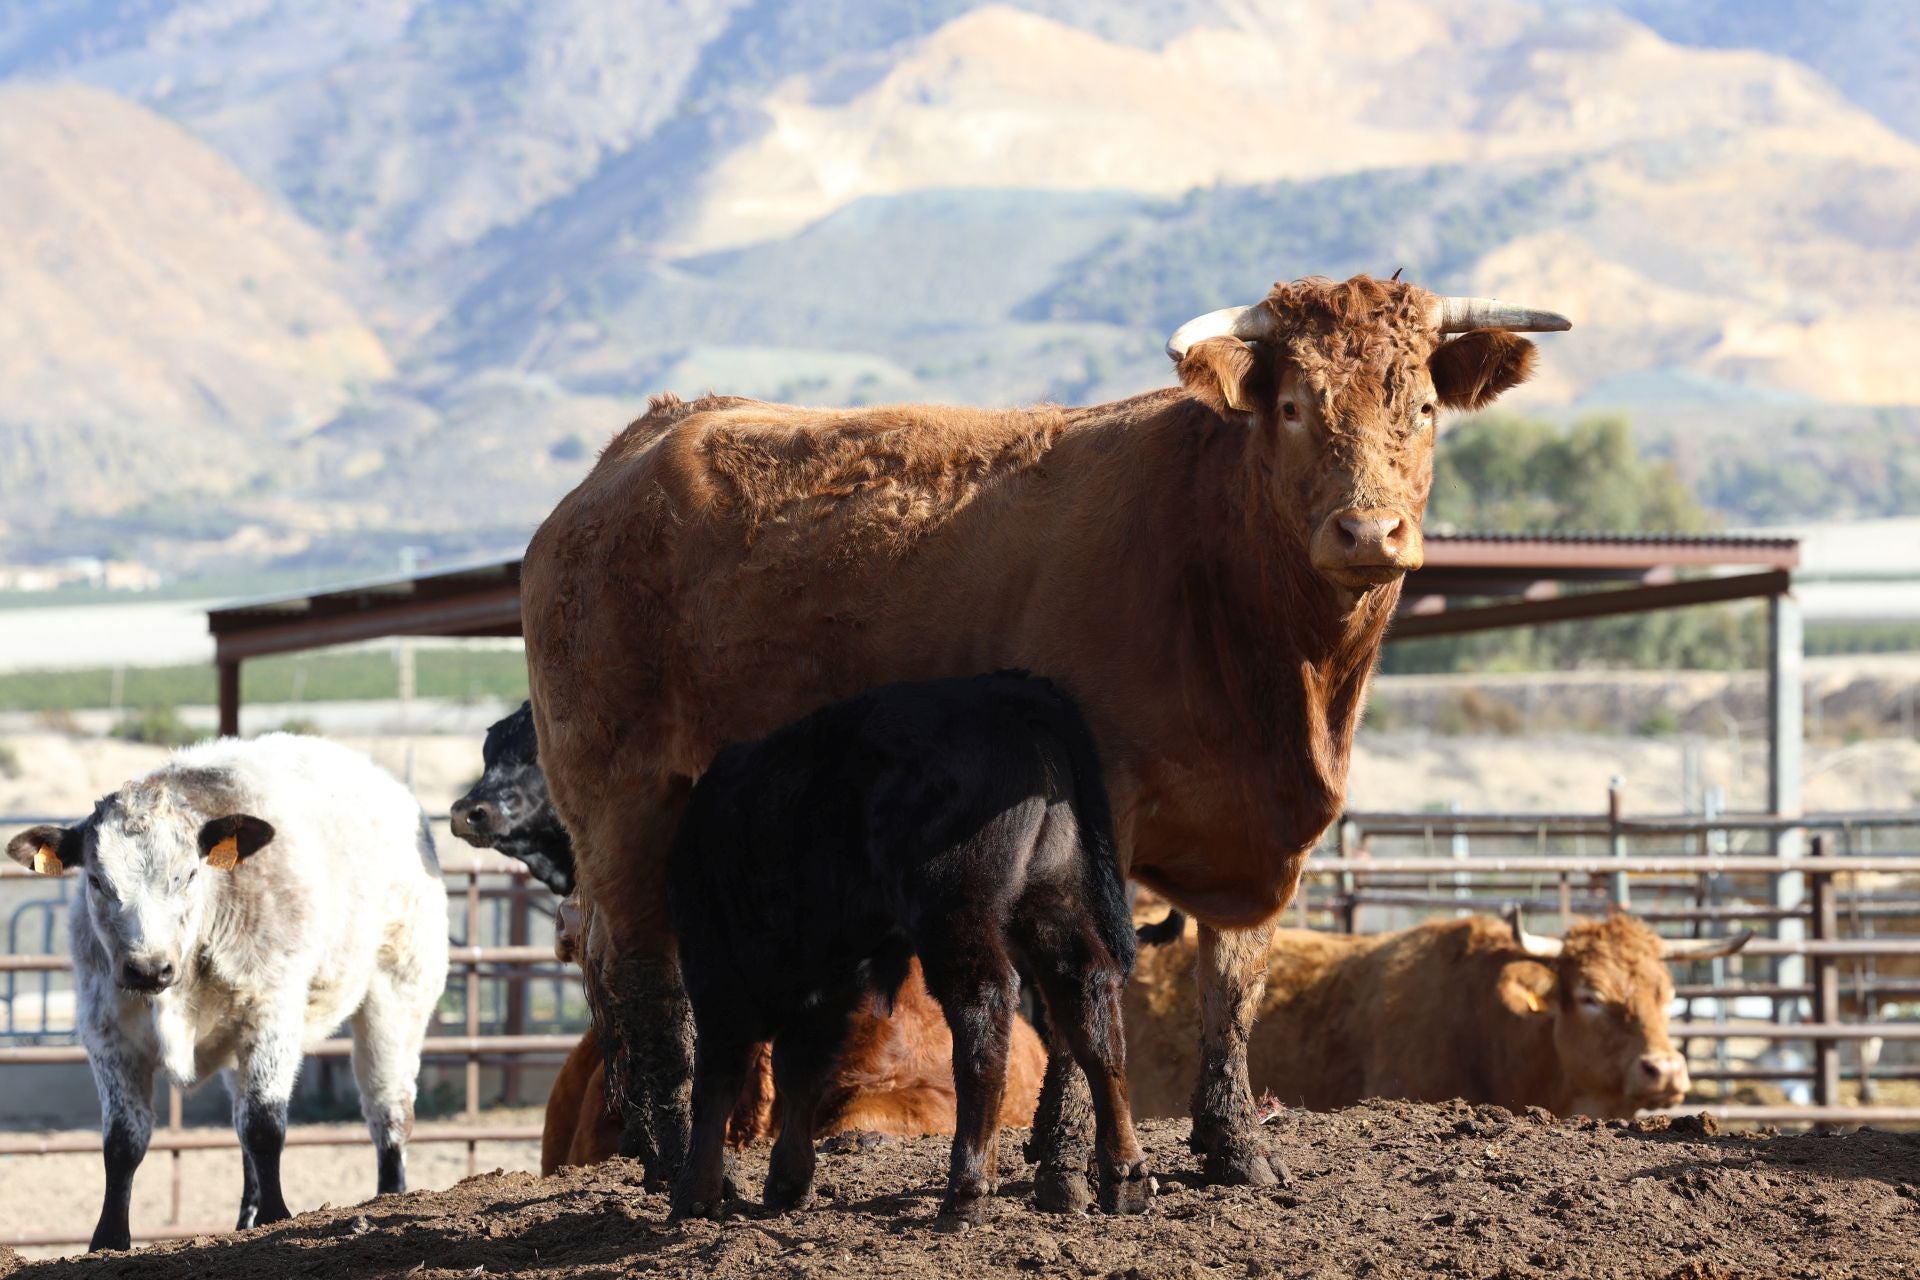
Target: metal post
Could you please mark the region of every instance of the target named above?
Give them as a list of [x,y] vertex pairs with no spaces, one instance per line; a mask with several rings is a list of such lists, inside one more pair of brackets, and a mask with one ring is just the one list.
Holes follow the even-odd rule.
[[[1616,858],[1624,858],[1626,854],[1626,842],[1622,830],[1624,778],[1616,775],[1610,781],[1608,796],[1610,839],[1610,854]],[[1623,911],[1630,907],[1630,892],[1627,874],[1615,872],[1610,878],[1610,894],[1614,905]]]
[[236,659],[221,658],[217,662],[217,679],[219,722],[219,733],[224,736],[237,736],[239,732],[239,714],[241,698],[241,662]]
[[[468,959],[465,974],[466,1033],[470,1041],[478,1037],[480,1028],[479,964]],[[466,1124],[477,1127],[480,1068],[477,1047],[470,1044],[465,1057]],[[467,875],[466,910],[466,938],[468,946],[479,946],[480,911],[479,875],[469,870]],[[468,1177],[477,1173],[477,1142],[467,1142]]]
[[[505,971],[503,977],[505,992],[504,1033],[513,1036],[524,1034],[528,1000],[524,970],[517,967]],[[508,943],[513,946],[527,946],[530,937],[529,878],[523,871],[513,876],[509,902]],[[502,1067],[501,1096],[506,1105],[521,1106],[519,1094],[521,1079],[520,1060],[517,1056],[506,1059]]]
[[[176,1147],[170,1154],[170,1172],[171,1180],[169,1225],[181,1225],[182,1193],[182,1151]],[[183,1094],[169,1076],[166,1083],[168,1098],[168,1114],[167,1133],[177,1136],[183,1129]]]
[[[1828,954],[1813,957],[1814,1001],[1812,1021],[1826,1026],[1839,1022],[1839,976],[1836,958]],[[1836,939],[1839,931],[1834,881],[1831,873],[1814,873],[1811,882],[1813,936],[1821,942]],[[1815,1100],[1819,1106],[1839,1106],[1840,1063],[1838,1042],[1828,1037],[1814,1041],[1816,1057]],[[1810,850],[1814,857],[1826,857],[1829,852],[1829,839],[1824,835],[1814,837]]]
[[[1802,810],[1803,682],[1802,678],[1803,624],[1799,602],[1788,592],[1769,599],[1768,710],[1769,714],[1768,799],[1770,813],[1784,817],[1800,817]],[[1796,872],[1774,876],[1774,907],[1785,909],[1800,908],[1806,899],[1803,877]],[[1802,986],[1806,983],[1804,959],[1790,956],[1778,959],[1773,980],[1779,986]],[[1801,828],[1781,828],[1773,838],[1773,852],[1780,857],[1796,856],[1803,849],[1804,833]],[[1783,916],[1776,924],[1775,937],[1786,941],[1805,938],[1804,920]],[[1776,1003],[1776,1013],[1793,1006],[1792,1000]]]
[[[1341,873],[1340,887],[1343,899],[1341,909],[1342,930],[1349,935],[1357,932],[1358,904],[1357,898],[1358,882],[1356,876],[1350,871]],[[1343,820],[1338,827],[1337,846],[1338,855],[1344,862],[1353,856],[1355,828],[1353,823]]]

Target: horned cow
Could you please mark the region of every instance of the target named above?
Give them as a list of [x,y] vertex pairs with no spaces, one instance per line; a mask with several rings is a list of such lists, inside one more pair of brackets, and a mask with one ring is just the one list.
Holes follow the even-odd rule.
[[521,594],[533,708],[554,803],[573,835],[581,892],[600,918],[584,968],[629,1153],[665,1172],[679,1164],[686,1138],[691,1030],[663,888],[668,851],[693,782],[723,745],[755,738],[833,700],[887,683],[1022,667],[1056,680],[1084,708],[1107,766],[1123,867],[1201,922],[1202,1074],[1193,1093],[1194,1141],[1211,1180],[1270,1184],[1276,1178],[1258,1147],[1244,1058],[1270,922],[1293,894],[1305,857],[1339,810],[1365,690],[1407,571],[1419,566],[1438,412],[1483,407],[1528,375],[1535,349],[1509,330],[1566,329],[1561,317],[1365,277],[1280,284],[1261,302],[1183,325],[1170,344],[1181,386],[1091,408],[1005,411],[921,406],[818,410],[713,396],[689,404],[664,396],[618,436],[536,532],[522,564]]
[[128,1248],[130,1185],[151,1139],[153,1075],[162,1068],[182,1088],[225,1070],[244,1158],[239,1229],[289,1217],[279,1178],[288,1104],[305,1048],[347,1020],[352,1027],[354,1073],[377,1154],[379,1193],[402,1191],[423,1037],[445,983],[448,959],[446,898],[426,817],[408,790],[364,756],[324,740],[274,733],[252,740],[221,739],[177,752],[165,764],[100,800],[89,817],[73,827],[39,826],[12,837],[8,855],[44,874],[79,873],[69,924],[80,1032],[102,1102],[106,1189],[92,1249]]
[[[1573,926],[1562,939],[1535,936],[1517,924],[1486,917],[1434,921],[1394,933],[1360,936],[1291,929],[1276,930],[1265,962],[1265,989],[1248,1054],[1251,1088],[1288,1104],[1329,1111],[1371,1097],[1465,1101],[1616,1119],[1681,1102],[1690,1084],[1685,1060],[1674,1048],[1666,1030],[1674,986],[1662,961],[1727,954],[1746,940],[1664,940],[1635,919],[1618,915]],[[1143,1117],[1178,1114],[1193,1070],[1195,939],[1190,935],[1144,950],[1125,999],[1135,1112]]]

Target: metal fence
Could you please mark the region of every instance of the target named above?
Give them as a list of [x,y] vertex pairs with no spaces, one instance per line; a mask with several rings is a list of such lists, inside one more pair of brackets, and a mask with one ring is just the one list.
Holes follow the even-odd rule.
[[[1748,927],[1763,934],[1736,957],[1708,962],[1682,976],[1674,1032],[1698,1079],[1722,1090],[1768,1086],[1807,1093],[1806,1102],[1692,1102],[1676,1112],[1711,1111],[1729,1121],[1794,1124],[1920,1123],[1920,1107],[1842,1102],[1848,1057],[1853,1087],[1867,1099],[1886,1082],[1920,1080],[1920,1055],[1900,1056],[1920,1031],[1920,812],[1627,819],[1617,794],[1607,814],[1520,815],[1440,813],[1349,815],[1311,860],[1294,908],[1298,924],[1359,932],[1402,927],[1433,916],[1521,908],[1541,924],[1624,907],[1664,932],[1701,938]],[[478,1141],[537,1140],[540,1126],[483,1122],[482,1068],[499,1068],[498,1098],[515,1097],[522,1068],[570,1051],[585,1020],[576,977],[551,959],[551,895],[497,855],[448,856],[453,974],[425,1052],[431,1062],[464,1064],[460,1119],[419,1124],[413,1143],[465,1143],[471,1171]],[[45,881],[49,894],[14,909],[0,966],[0,1066],[85,1062],[70,1021],[48,1017],[69,968],[64,942],[66,883]],[[183,1125],[180,1095],[167,1085],[167,1125],[155,1132],[151,1150],[171,1154],[174,1214],[167,1226],[135,1232],[140,1241],[214,1230],[179,1223],[181,1151],[238,1146],[231,1129]],[[0,1134],[0,1156],[98,1150],[93,1134]],[[367,1141],[359,1130],[299,1125],[288,1132],[289,1145],[350,1145]],[[0,1233],[0,1244],[84,1244],[57,1232]],[[349,1052],[348,1040],[317,1045],[311,1065],[323,1070]],[[39,1012],[34,1026],[14,1015],[29,1007]],[[0,865],[0,878],[26,876],[22,869]],[[1898,1061],[1877,1062],[1880,1046],[1890,1047]]]

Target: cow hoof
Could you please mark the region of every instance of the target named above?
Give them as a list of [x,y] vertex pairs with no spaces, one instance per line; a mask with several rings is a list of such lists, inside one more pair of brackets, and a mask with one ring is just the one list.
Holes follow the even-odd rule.
[[989,1208],[989,1196],[982,1194],[957,1197],[949,1195],[935,1220],[934,1228],[941,1231],[955,1232],[982,1225],[987,1221]]
[[1084,1173],[1075,1169],[1061,1170],[1042,1167],[1036,1174],[1035,1184],[1036,1207],[1042,1212],[1068,1214],[1085,1214],[1092,1204],[1094,1197],[1088,1180]]
[[1212,1185],[1266,1187],[1276,1185],[1278,1179],[1267,1158],[1249,1143],[1229,1142],[1219,1149],[1206,1152],[1203,1157],[1202,1172],[1206,1182]]
[[1148,1173],[1144,1162],[1140,1162],[1122,1176],[1102,1179],[1100,1201],[1102,1210],[1109,1214],[1139,1214],[1148,1209],[1157,1186]]
[[894,1144],[898,1140],[886,1134],[870,1130],[847,1130],[821,1140],[818,1145],[819,1152],[830,1154],[852,1154],[870,1151]]
[[732,1186],[724,1183],[717,1191],[711,1190],[694,1191],[689,1189],[678,1189],[672,1197],[669,1222],[676,1222],[691,1218],[719,1220],[723,1217],[726,1204],[733,1194]]
[[674,1223],[690,1219],[707,1219],[716,1221],[722,1219],[724,1200],[680,1202],[676,1200],[672,1207],[668,1221]]
[[766,1210],[776,1213],[784,1213],[809,1208],[815,1201],[811,1180],[803,1183],[770,1177],[763,1191],[762,1203]]

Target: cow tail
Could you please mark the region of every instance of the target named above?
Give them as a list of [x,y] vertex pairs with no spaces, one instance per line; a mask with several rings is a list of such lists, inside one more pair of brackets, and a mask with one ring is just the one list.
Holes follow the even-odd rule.
[[1097,932],[1111,954],[1130,973],[1136,958],[1136,939],[1119,862],[1108,793],[1097,746],[1091,732],[1074,703],[1063,692],[1054,691],[1060,708],[1053,727],[1064,745],[1072,778],[1073,801],[1078,839],[1087,870],[1086,881]]
[[423,865],[430,875],[438,876],[441,870],[437,855],[437,847],[433,833],[431,819],[423,807],[420,812],[416,839],[417,849],[422,861]]
[[1143,946],[1157,946],[1175,942],[1183,936],[1187,918],[1179,909],[1170,907],[1164,917],[1158,922],[1140,925],[1136,931],[1137,942]]

